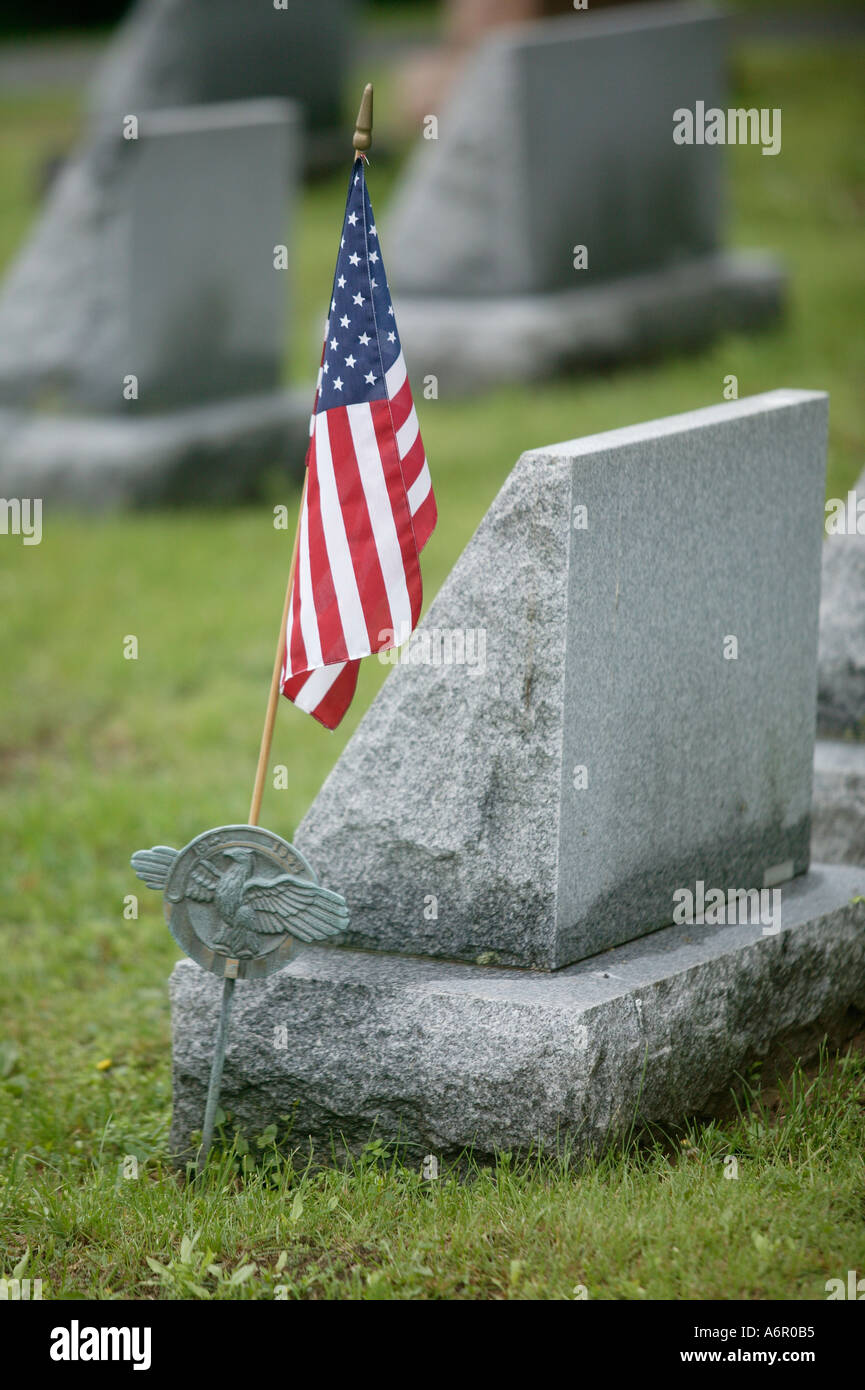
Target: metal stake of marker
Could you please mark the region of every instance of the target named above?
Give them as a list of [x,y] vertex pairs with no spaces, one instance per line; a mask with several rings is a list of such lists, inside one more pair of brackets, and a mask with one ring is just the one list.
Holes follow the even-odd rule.
[[[263,793],[264,782],[271,749],[284,659],[288,611],[296,571],[299,535],[299,524],[295,536],[258,760],[248,823],[257,827]],[[207,1096],[201,1143],[197,1164],[197,1173],[202,1172],[211,1147],[225,1058],[230,1011],[239,962],[230,958],[226,963],[221,1007]],[[372,142],[373,104],[373,85],[367,82],[363,91],[352,142],[355,158],[364,156]],[[302,516],[308,480],[306,474],[299,510]]]
[[[235,981],[234,975],[225,975],[220,1016],[215,1042],[215,1048],[208,1089],[202,1135],[202,1139],[197,1166],[197,1172],[202,1173],[212,1142],[224,1063],[229,1017]],[[227,966],[232,965],[236,968],[237,962],[227,962]]]

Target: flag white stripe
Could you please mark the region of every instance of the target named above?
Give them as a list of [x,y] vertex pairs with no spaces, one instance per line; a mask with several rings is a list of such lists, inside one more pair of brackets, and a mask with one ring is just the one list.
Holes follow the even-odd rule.
[[392,399],[397,393],[406,379],[407,371],[403,354],[401,351],[397,358],[385,374],[385,384],[388,398]]
[[298,577],[300,588],[300,627],[306,654],[308,666],[321,665],[322,655],[312,587],[308,526],[308,512],[306,506],[302,509],[298,553]]
[[320,507],[327,557],[337,601],[347,651],[351,657],[369,654],[369,639],[345,527],[345,522],[336,485],[327,421],[327,411],[316,416],[316,458],[320,497]]
[[412,405],[411,411],[403,424],[396,433],[398,451],[401,459],[405,457],[417,437],[419,430],[419,424],[414,405]]
[[401,631],[406,624],[411,631],[411,605],[406,582],[405,566],[399,543],[393,508],[388,492],[369,403],[360,403],[347,406],[347,414],[372,531],[386,590],[394,631]]
[[309,677],[293,700],[294,704],[304,712],[312,713],[327,694],[345,667],[346,663],[340,663],[332,666],[321,667],[311,673]]
[[414,482],[408,490],[407,496],[411,513],[413,517],[428,495],[432,487],[431,478],[426,460],[424,460],[423,467]]

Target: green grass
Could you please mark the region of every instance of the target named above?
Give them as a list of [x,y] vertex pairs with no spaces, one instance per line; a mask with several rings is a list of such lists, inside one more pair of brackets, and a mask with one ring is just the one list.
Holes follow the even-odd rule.
[[[168,1172],[165,1157],[170,1098],[167,976],[177,955],[154,895],[143,894],[138,919],[123,918],[124,897],[137,887],[127,866],[131,850],[163,840],[180,844],[207,826],[245,819],[291,539],[271,524],[274,501],[297,507],[296,489],[276,483],[258,507],[76,519],[47,510],[41,547],[0,536],[0,823],[2,827],[0,1040],[0,1243],[7,1276],[29,1249],[29,1275],[46,1280],[46,1295],[167,1295],[267,1297],[278,1282],[300,1297],[569,1297],[580,1282],[593,1297],[822,1297],[825,1279],[865,1265],[862,1231],[862,1057],[824,1071],[806,1103],[800,1092],[774,1116],[756,1110],[726,1126],[704,1126],[672,1159],[669,1145],[612,1155],[581,1170],[514,1163],[433,1184],[374,1150],[349,1172],[270,1166],[264,1174],[217,1170],[192,1187]],[[783,153],[773,160],[750,148],[731,151],[730,240],[781,253],[793,274],[790,314],[779,329],[755,337],[729,336],[702,353],[463,400],[417,401],[440,504],[441,524],[423,559],[427,595],[434,594],[522,449],[719,401],[725,375],[738,375],[740,396],[782,385],[831,390],[829,494],[849,487],[865,462],[863,231],[865,176],[861,46],[749,48],[735,60],[736,101],[783,107]],[[0,263],[9,261],[33,217],[35,179],[43,155],[68,143],[75,119],[73,99],[60,95],[0,102]],[[291,769],[288,790],[267,789],[261,820],[289,838],[387,670],[368,660],[351,715],[332,737],[287,705],[280,710],[272,761]],[[311,381],[344,195],[343,175],[307,190],[301,214],[293,378]],[[369,174],[377,212],[384,210],[395,169],[382,161]],[[142,1160],[137,1181],[124,1181],[118,1165],[127,1153]],[[723,1179],[723,1156],[740,1155],[739,1180]],[[138,636],[139,660],[123,660],[123,638]],[[233,1285],[229,1274],[252,1262],[256,1271]]]
[[4,269],[23,242],[36,211],[36,202],[46,162],[71,149],[80,126],[77,103],[73,95],[65,91],[0,95],[0,272]]
[[5,1275],[43,1279],[43,1297],[246,1299],[253,1298],[446,1299],[823,1299],[827,1280],[865,1266],[865,1238],[860,1111],[865,1093],[865,1059],[850,1055],[808,1077],[799,1067],[771,1108],[756,1095],[727,1126],[716,1123],[685,1131],[676,1146],[662,1143],[610,1153],[575,1170],[565,1160],[500,1158],[495,1167],[466,1166],[429,1181],[374,1140],[349,1166],[323,1167],[281,1157],[273,1132],[220,1151],[201,1181],[176,1176],[164,1166],[158,1113],[117,1123],[143,1080],[107,1073],[82,1086],[81,1107],[88,1112],[85,1139],[68,1137],[64,1157],[36,1150],[20,1155],[0,1186],[0,1220],[6,1233]]

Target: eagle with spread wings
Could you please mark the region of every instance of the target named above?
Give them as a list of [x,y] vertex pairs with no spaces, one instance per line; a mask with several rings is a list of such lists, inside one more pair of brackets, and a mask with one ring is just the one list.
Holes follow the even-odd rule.
[[[286,873],[270,878],[254,876],[254,850],[242,847],[232,847],[222,851],[222,856],[232,862],[221,871],[211,858],[200,857],[187,875],[185,897],[204,903],[213,903],[220,918],[220,933],[212,943],[217,949],[237,958],[255,957],[260,953],[258,936],[288,934],[304,942],[315,942],[344,932],[348,921],[348,910],[341,896],[314,883]],[[165,845],[135,852],[130,863],[138,876],[148,887],[163,890],[179,852]]]

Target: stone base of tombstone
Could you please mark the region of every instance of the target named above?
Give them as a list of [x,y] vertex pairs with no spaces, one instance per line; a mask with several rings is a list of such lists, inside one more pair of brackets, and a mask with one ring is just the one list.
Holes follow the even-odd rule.
[[772,256],[760,252],[714,253],[679,265],[596,285],[544,294],[481,298],[395,295],[401,338],[419,379],[435,375],[439,389],[451,393],[479,390],[505,382],[547,378],[574,366],[591,366],[695,346],[723,332],[761,328],[777,320],[783,311],[788,276]]
[[818,740],[815,746],[811,854],[823,862],[865,865],[865,745],[851,741]]
[[300,477],[308,441],[311,388],[253,395],[190,409],[124,419],[103,415],[54,415],[0,408],[0,495],[42,498],[58,504],[93,509],[183,501],[233,502],[254,496],[261,476],[273,468],[290,469]]
[[[551,974],[324,948],[304,948],[286,969],[263,982],[238,982],[220,1100],[235,1124],[250,1136],[290,1114],[294,1141],[328,1155],[332,1139],[353,1149],[374,1137],[405,1142],[419,1161],[428,1152],[451,1156],[470,1145],[479,1157],[539,1144],[552,1150],[566,1142],[579,1154],[642,1125],[673,1125],[689,1115],[708,1115],[729,1098],[729,1085],[755,1059],[808,1055],[826,1034],[837,1044],[858,1028],[865,1002],[865,869],[817,866],[784,888],[780,931],[755,925],[674,925]],[[190,1135],[201,1126],[221,990],[220,981],[182,960],[172,975],[174,1050],[173,1153],[181,1160],[194,1146]]]

